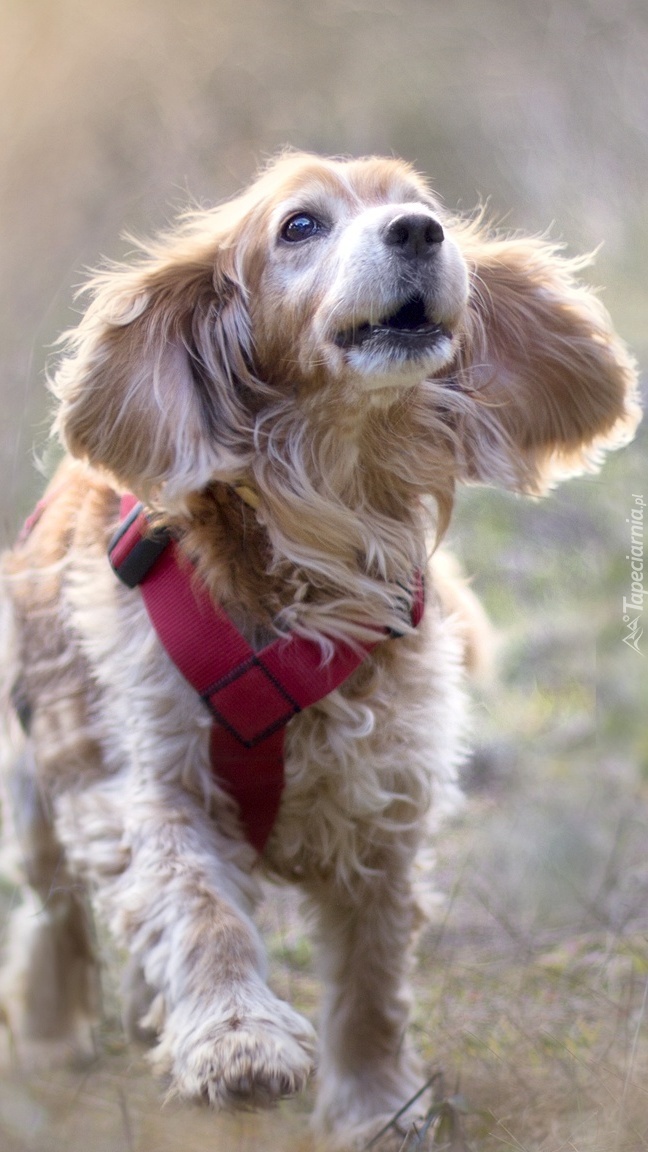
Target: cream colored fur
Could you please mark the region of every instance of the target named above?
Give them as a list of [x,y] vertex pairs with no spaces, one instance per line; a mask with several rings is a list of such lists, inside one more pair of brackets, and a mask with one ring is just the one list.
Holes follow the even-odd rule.
[[[151,1060],[175,1093],[221,1106],[268,1103],[301,1089],[319,1064],[315,1129],[336,1148],[359,1148],[420,1086],[420,1070],[407,1039],[409,951],[420,916],[415,864],[441,818],[458,801],[456,774],[463,747],[462,669],[478,664],[484,616],[450,562],[428,560],[449,519],[456,482],[478,480],[538,493],[563,474],[596,464],[601,451],[628,438],[636,420],[633,367],[598,301],[575,281],[575,268],[542,241],[491,238],[482,227],[450,219],[420,177],[398,160],[328,161],[292,153],[276,162],[244,195],[214,211],[194,214],[144,249],[139,262],[109,268],[93,280],[88,311],[68,340],[52,386],[58,399],[56,427],[70,453],[51,487],[42,517],[4,562],[6,684],[21,704],[28,735],[10,718],[9,807],[29,900],[15,917],[5,975],[5,1001],[16,1034],[79,1044],[97,1010],[97,980],[86,893],[129,955],[125,1016],[134,1032],[156,1038]],[[284,794],[276,825],[260,860],[240,833],[236,808],[211,771],[208,748],[211,715],[172,665],[151,627],[139,591],[122,587],[107,564],[106,547],[126,487],[148,502],[159,521],[172,527],[215,598],[225,606],[252,643],[286,628],[319,641],[325,659],[335,639],[357,644],[381,627],[405,632],[382,643],[342,687],[289,722]],[[313,1026],[267,989],[264,950],[253,920],[263,874],[299,884],[315,921],[324,991],[318,1057]],[[417,630],[403,624],[403,600],[415,569],[429,567],[426,616]],[[294,217],[315,221],[312,235],[291,236]],[[238,483],[254,495],[247,504],[235,492]]]

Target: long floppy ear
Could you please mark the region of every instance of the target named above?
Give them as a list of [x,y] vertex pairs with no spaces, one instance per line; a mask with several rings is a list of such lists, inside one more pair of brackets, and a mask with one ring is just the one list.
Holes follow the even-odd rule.
[[458,382],[466,402],[459,422],[466,478],[501,484],[523,492],[540,493],[560,478],[597,467],[604,449],[618,446],[630,438],[640,416],[634,363],[612,328],[608,314],[593,292],[578,283],[577,274],[586,262],[563,259],[554,246],[537,239],[488,239],[475,228],[458,237],[473,276],[468,331]]
[[201,227],[195,219],[190,226],[147,246],[138,265],[114,265],[94,278],[88,286],[93,299],[79,326],[65,337],[67,351],[50,386],[60,402],[54,427],[71,453],[112,474],[119,483],[133,490],[144,499],[172,501],[203,487],[213,476],[230,474],[240,469],[242,444],[240,430],[245,423],[239,385],[249,362],[249,337],[243,290],[235,275],[231,245],[220,245],[207,213]]

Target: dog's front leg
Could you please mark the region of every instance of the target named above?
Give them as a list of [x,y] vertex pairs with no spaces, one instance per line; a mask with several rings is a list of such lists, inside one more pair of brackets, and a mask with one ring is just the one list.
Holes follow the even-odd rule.
[[333,1147],[358,1148],[421,1087],[421,1074],[405,1035],[409,1017],[410,997],[407,983],[412,936],[419,916],[410,878],[410,860],[403,844],[371,861],[376,873],[359,880],[354,891],[333,887],[312,892],[318,914],[321,969],[326,986],[321,1031],[320,1085],[314,1121],[317,1131],[333,1134]]
[[139,780],[127,804],[124,841],[128,849],[128,864],[118,877],[104,885],[103,897],[111,926],[141,967],[146,982],[156,994],[143,1025],[159,1030],[159,1043],[150,1056],[157,1070],[170,1078],[172,1090],[184,1097],[201,1098],[218,1107],[244,1103],[265,1104],[301,1089],[312,1071],[314,1034],[310,1024],[270,992],[264,980],[265,961],[262,946],[249,914],[254,898],[254,883],[235,861],[236,847],[221,834],[194,797],[176,785]]

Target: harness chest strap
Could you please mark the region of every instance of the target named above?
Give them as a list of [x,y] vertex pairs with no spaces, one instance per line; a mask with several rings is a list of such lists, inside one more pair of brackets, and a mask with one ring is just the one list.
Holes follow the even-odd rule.
[[[169,532],[152,532],[143,506],[129,493],[121,501],[122,522],[108,548],[110,561],[117,575],[131,588],[139,585],[149,617],[164,647],[179,671],[198,693],[214,717],[210,741],[212,770],[238,802],[241,818],[248,840],[259,852],[263,850],[279,809],[284,779],[284,744],[286,724],[295,714],[328,695],[356,670],[376,644],[364,644],[360,652],[337,642],[331,660],[323,664],[320,646],[304,637],[280,637],[256,653],[220,607],[214,603]],[[422,577],[418,573],[411,619],[415,627],[422,617],[424,603]]]

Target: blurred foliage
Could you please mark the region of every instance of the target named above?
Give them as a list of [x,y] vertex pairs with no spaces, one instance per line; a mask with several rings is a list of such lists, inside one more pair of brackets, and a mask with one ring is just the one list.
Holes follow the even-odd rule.
[[285,144],[332,153],[395,152],[425,169],[448,204],[469,210],[488,198],[493,216],[514,228],[546,229],[578,251],[604,245],[597,272],[623,333],[645,352],[646,260],[648,253],[648,81],[648,7],[638,0],[437,0],[115,0],[2,0],[0,7],[0,377],[5,416],[0,441],[0,525],[7,536],[38,488],[29,461],[34,440],[42,447],[47,427],[43,371],[47,348],[71,320],[72,288],[101,254],[121,255],[121,231],[150,232],[190,199],[210,204],[246,184],[259,162]]

